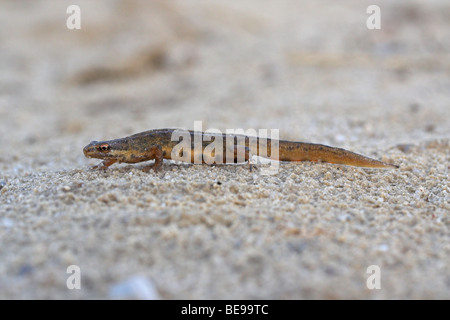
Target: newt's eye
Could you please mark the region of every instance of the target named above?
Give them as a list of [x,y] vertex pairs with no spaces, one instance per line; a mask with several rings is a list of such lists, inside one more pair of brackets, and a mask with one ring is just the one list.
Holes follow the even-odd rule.
[[109,145],[107,144],[103,144],[99,146],[100,151],[105,152],[109,151],[111,149]]

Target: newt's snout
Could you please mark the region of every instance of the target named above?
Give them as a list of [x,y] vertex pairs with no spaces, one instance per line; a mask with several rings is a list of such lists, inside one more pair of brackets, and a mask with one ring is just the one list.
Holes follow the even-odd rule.
[[83,148],[83,152],[86,157],[92,157],[92,155],[95,151],[96,145],[99,143],[96,141],[91,141],[90,143]]

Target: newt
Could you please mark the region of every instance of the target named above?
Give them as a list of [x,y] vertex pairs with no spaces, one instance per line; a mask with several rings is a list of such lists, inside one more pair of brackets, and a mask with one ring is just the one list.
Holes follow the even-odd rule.
[[[206,163],[202,156],[206,147],[215,139],[223,139],[223,163],[234,163],[248,162],[251,171],[252,167],[250,160],[252,155],[250,151],[251,141],[257,141],[255,155],[274,160],[283,161],[313,161],[369,168],[398,168],[399,166],[377,160],[340,148],[319,144],[280,140],[275,141],[269,138],[264,139],[242,135],[215,133],[207,133],[199,131],[184,131],[190,135],[191,146],[185,150],[189,154],[181,161],[193,163],[200,158],[200,163]],[[137,163],[146,161],[155,160],[154,164],[143,168],[144,172],[152,168],[156,171],[163,165],[163,159],[181,160],[178,156],[174,157],[174,148],[181,142],[177,140],[173,141],[172,136],[177,129],[157,129],[139,133],[123,138],[104,141],[93,141],[83,148],[84,155],[89,158],[103,159],[103,161],[91,169],[106,169],[115,163]],[[225,141],[231,138],[233,149],[232,158],[226,158],[226,151],[229,146]],[[195,139],[200,139],[202,155],[199,153],[194,146]],[[272,155],[271,148],[278,141],[278,157]],[[245,140],[245,145],[238,143],[239,139]],[[244,153],[244,159],[238,156],[239,152]],[[265,153],[259,152],[265,148]]]

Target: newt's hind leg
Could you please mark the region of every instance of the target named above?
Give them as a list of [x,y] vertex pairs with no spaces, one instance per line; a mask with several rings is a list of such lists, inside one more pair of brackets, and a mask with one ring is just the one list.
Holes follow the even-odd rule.
[[[258,169],[252,161],[252,155],[249,148],[246,146],[239,145],[235,145],[234,148],[233,153],[234,151],[233,163],[240,163],[247,162],[249,167],[249,171],[252,171],[252,169]],[[227,163],[226,159],[226,155],[224,155],[224,163]]]

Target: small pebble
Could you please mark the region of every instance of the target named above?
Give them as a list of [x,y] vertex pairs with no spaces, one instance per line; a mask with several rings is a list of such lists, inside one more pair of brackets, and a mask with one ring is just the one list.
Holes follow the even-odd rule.
[[9,228],[13,227],[15,223],[14,222],[12,219],[7,218],[3,218],[2,221],[2,223],[3,227],[8,228]]
[[385,244],[382,244],[378,246],[377,249],[378,251],[385,252],[389,250],[389,245]]
[[31,265],[27,264],[23,264],[18,271],[17,275],[20,276],[25,276],[33,272],[34,270],[34,269]]
[[414,150],[412,149],[416,146],[413,144],[400,144],[396,145],[396,148],[402,152],[405,153],[410,153]]
[[159,295],[152,281],[150,281],[147,277],[141,276],[134,276],[112,286],[109,292],[109,297],[112,299],[128,299],[151,300],[156,300],[160,299]]

